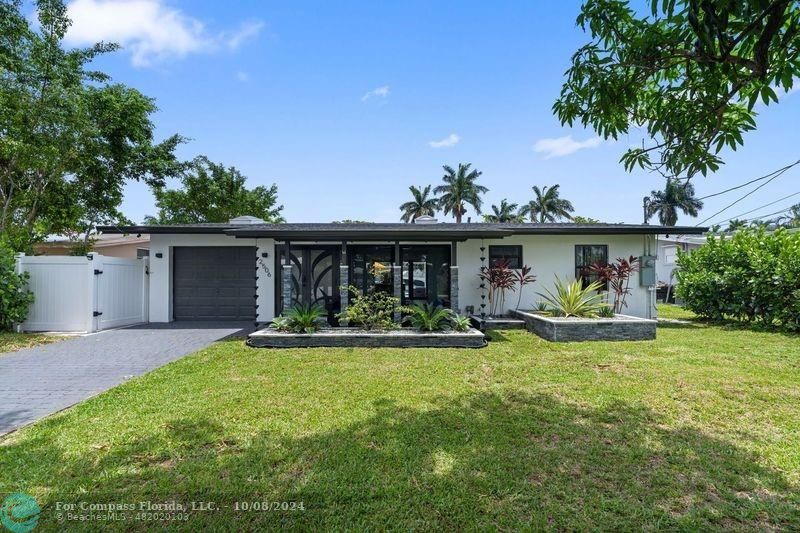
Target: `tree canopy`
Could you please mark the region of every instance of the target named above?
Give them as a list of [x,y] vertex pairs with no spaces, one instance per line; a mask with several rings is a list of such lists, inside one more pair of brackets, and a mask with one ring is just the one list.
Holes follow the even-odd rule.
[[523,222],[524,220],[524,216],[518,213],[518,204],[514,203],[510,203],[507,199],[502,199],[499,205],[491,205],[492,213],[484,215],[484,222],[500,223]]
[[447,165],[443,166],[445,173],[442,179],[444,183],[434,188],[434,193],[441,195],[439,199],[439,205],[445,214],[453,213],[457,223],[461,223],[462,218],[466,211],[466,206],[471,205],[477,213],[481,213],[482,200],[481,195],[486,193],[490,189],[477,183],[477,179],[483,173],[475,169],[471,169],[471,164],[464,164],[460,163],[457,170]]
[[277,187],[274,183],[271,187],[259,186],[249,190],[246,186],[247,178],[235,167],[226,167],[222,164],[212,162],[206,156],[199,156],[192,161],[187,170],[181,174],[180,179],[183,189],[169,189],[163,186],[156,186],[153,191],[158,209],[158,215],[146,217],[145,222],[149,224],[186,224],[210,222],[225,222],[237,216],[250,215],[260,218],[269,223],[285,222],[280,213],[283,209],[283,205],[277,205]]
[[576,22],[591,34],[591,42],[581,47],[574,55],[554,111],[563,124],[591,126],[602,137],[615,139],[643,128],[649,138],[646,144],[626,150],[621,160],[628,171],[637,166],[662,172],[667,177],[689,177],[717,170],[723,162],[720,154],[725,146],[735,149],[744,143],[743,134],[756,128],[756,104],[760,99],[765,105],[778,102],[778,93],[790,90],[800,74],[800,3],[790,0],[650,0],[650,14],[640,15],[624,0],[586,0]]
[[183,169],[173,150],[184,140],[176,134],[159,143],[154,141],[154,126],[150,116],[157,110],[153,100],[123,84],[111,84],[106,74],[89,68],[90,63],[99,55],[116,50],[117,45],[101,43],[89,48],[65,49],[63,40],[70,23],[62,0],[39,0],[36,4],[37,22],[30,20],[23,14],[20,0],[0,2],[0,231],[17,250],[25,250],[48,234],[72,234],[90,231],[96,224],[126,222],[119,209],[126,180],[141,180],[156,186]]
[[407,223],[412,222],[421,216],[434,216],[439,206],[439,201],[430,195],[431,189],[431,185],[423,187],[410,186],[409,189],[412,195],[412,200],[401,204],[400,209],[402,212],[401,220]]
[[574,209],[572,203],[565,199],[560,198],[560,185],[556,184],[551,187],[544,186],[541,190],[537,185],[532,187],[534,194],[534,199],[523,205],[519,211],[519,215],[523,217],[529,216],[531,222],[537,222],[541,223],[554,222],[563,219],[569,220]]
[[661,225],[672,226],[677,224],[679,210],[688,215],[696,217],[703,206],[703,202],[695,197],[694,186],[688,182],[684,182],[674,179],[668,179],[664,191],[652,191],[646,208],[647,218],[657,214]]

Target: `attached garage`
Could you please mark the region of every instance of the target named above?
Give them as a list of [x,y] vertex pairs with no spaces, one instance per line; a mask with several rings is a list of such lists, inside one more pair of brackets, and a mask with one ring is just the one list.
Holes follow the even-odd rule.
[[174,247],[172,252],[173,268],[173,319],[178,320],[225,320],[254,321],[256,315],[255,282],[256,247],[222,246],[192,247]]

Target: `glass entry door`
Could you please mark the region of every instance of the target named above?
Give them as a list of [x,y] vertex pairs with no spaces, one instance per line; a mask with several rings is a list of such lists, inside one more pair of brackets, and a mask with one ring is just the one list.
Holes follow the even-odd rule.
[[439,245],[403,245],[400,250],[402,269],[402,304],[409,304],[425,302],[450,308],[450,247]]
[[[292,266],[292,305],[299,304],[317,304],[323,307],[328,312],[328,322],[333,325],[337,323],[335,316],[340,310],[340,248],[335,246],[305,245],[291,245],[289,259]],[[276,250],[276,273],[276,315],[283,312],[283,300],[281,279],[286,249],[286,245],[277,245]]]

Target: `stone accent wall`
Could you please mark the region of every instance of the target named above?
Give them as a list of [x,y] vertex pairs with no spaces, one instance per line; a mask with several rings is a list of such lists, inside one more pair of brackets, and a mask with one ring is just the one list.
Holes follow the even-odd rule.
[[[349,285],[349,267],[346,265],[340,265],[340,312],[344,313],[347,309],[349,305],[349,298],[350,294],[348,289]],[[348,321],[344,320],[340,320],[340,325],[346,325]]]
[[[402,302],[402,267],[399,265],[392,265],[393,289],[393,293],[394,297],[400,299]],[[399,322],[401,319],[401,315],[399,311],[394,312],[394,318],[395,322]]]
[[292,307],[293,296],[292,275],[292,265],[282,265],[281,273],[282,293],[282,305],[284,312]]
[[455,312],[460,314],[459,289],[459,266],[450,266],[450,293],[451,309]]

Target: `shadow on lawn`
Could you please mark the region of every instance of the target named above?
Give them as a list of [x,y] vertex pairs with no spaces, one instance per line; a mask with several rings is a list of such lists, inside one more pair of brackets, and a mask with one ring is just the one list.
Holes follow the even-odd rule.
[[[409,409],[389,400],[376,400],[372,417],[337,430],[289,438],[261,431],[247,438],[236,436],[240,426],[203,419],[181,419],[148,430],[148,436],[100,449],[86,450],[77,456],[63,456],[57,447],[58,426],[69,417],[51,420],[47,438],[7,445],[3,453],[30,472],[33,465],[49,465],[15,489],[29,490],[35,487],[61,487],[43,502],[50,510],[55,501],[205,500],[230,503],[234,500],[304,501],[305,511],[235,513],[231,510],[193,514],[188,526],[233,529],[256,527],[387,529],[425,529],[500,528],[615,529],[790,528],[799,526],[797,487],[790,486],[780,473],[756,464],[756,456],[690,428],[670,429],[652,412],[639,406],[617,403],[598,408],[577,407],[545,394],[483,392],[441,399],[426,410]],[[41,525],[56,526],[46,508]]]

